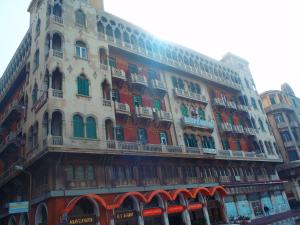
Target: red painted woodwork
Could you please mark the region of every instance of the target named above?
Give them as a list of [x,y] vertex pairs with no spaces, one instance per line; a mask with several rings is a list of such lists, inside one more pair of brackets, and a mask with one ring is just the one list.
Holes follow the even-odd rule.
[[195,211],[202,208],[204,206],[202,204],[198,203],[192,203],[194,204],[190,204],[188,207],[188,210],[191,211]]
[[167,213],[169,214],[180,213],[184,211],[184,206],[180,205],[174,205],[167,208]]
[[149,209],[145,209],[143,212],[143,215],[144,217],[157,216],[162,214],[163,213],[163,209],[161,208],[153,208]]

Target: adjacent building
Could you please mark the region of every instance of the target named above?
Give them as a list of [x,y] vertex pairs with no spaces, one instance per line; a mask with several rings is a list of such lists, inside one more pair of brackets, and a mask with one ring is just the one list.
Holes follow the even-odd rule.
[[[102,0],[32,0],[28,10],[30,14],[30,27],[0,81],[0,114],[1,134],[0,157],[0,216],[2,225],[79,224],[117,225],[152,224],[219,224],[245,218],[252,219],[289,210],[283,184],[274,167],[282,162],[274,137],[271,132],[247,62],[239,57],[229,53],[220,61],[178,45],[159,40],[140,28],[104,11]],[[29,213],[12,213],[11,203],[29,201]]]
[[276,140],[284,161],[284,164],[278,166],[279,174],[281,178],[290,181],[285,185],[287,194],[289,200],[300,200],[300,152],[300,99],[296,97],[291,87],[286,83],[281,86],[281,90],[273,90],[262,93],[261,96],[263,102],[263,106],[266,112]]

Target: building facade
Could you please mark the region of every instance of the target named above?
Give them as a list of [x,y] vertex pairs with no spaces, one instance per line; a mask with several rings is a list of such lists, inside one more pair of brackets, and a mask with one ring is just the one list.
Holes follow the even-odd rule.
[[279,175],[281,179],[289,180],[289,182],[285,184],[287,195],[289,200],[300,200],[300,165],[299,161],[300,157],[300,113],[299,109],[300,103],[300,99],[296,97],[291,87],[287,84],[283,84],[280,91],[273,90],[265,92],[261,94],[263,105],[267,114],[270,123],[284,161],[284,164],[278,166]]
[[[290,210],[284,190],[284,182],[279,179],[275,166],[282,161],[262,107],[247,61],[232,54],[225,55],[221,62],[181,46],[158,40],[140,28],[104,11],[102,0],[75,1],[65,0],[33,0],[28,9],[30,13],[30,27],[0,81],[1,126],[0,169],[0,216],[2,225],[29,224],[108,224],[113,225],[156,224],[173,225],[220,224],[248,218],[252,219]],[[29,201],[29,213],[10,213],[10,203]]]

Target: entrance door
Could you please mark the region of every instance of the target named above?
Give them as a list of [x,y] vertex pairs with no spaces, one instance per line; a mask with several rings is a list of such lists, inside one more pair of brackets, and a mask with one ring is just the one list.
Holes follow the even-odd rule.
[[176,213],[174,214],[169,214],[168,217],[169,221],[169,225],[186,225],[183,221],[182,217],[182,213]]

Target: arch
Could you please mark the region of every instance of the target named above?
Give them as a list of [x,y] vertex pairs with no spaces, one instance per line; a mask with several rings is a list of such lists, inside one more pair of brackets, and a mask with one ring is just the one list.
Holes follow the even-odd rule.
[[106,140],[114,140],[114,136],[113,127],[114,127],[113,122],[111,119],[106,119],[105,122],[105,126]]
[[54,4],[53,9],[53,15],[57,16],[58,17],[62,17],[62,8],[61,4],[57,2],[57,3]]
[[170,196],[171,194],[172,200],[174,200],[179,196],[177,195],[181,194],[186,198],[193,198],[193,196],[191,192],[187,189],[181,188],[183,189],[178,189],[171,191]]
[[51,78],[52,80],[52,87],[51,87],[52,89],[62,91],[62,87],[63,75],[59,68],[60,67],[56,67],[54,71],[53,70]]
[[16,220],[15,216],[10,216],[8,223],[8,225],[16,225]]
[[61,111],[57,110],[52,113],[51,122],[51,135],[56,136],[62,136],[63,131],[62,133],[63,128],[62,124],[63,118]]
[[160,190],[155,190],[150,192],[146,194],[147,203],[150,203],[155,196],[159,195],[159,196],[163,197],[164,200],[172,200],[172,197],[169,192],[165,191],[166,190],[158,189]]
[[108,79],[103,79],[105,80],[101,83],[102,91],[103,99],[107,100],[111,100],[111,87],[108,81],[106,80]]
[[97,32],[103,33],[104,35],[104,26],[102,22],[100,21],[98,21],[97,24]]
[[37,206],[35,214],[35,225],[41,225],[39,224],[47,225],[48,223],[48,212],[47,205],[45,203],[41,203]]
[[43,138],[46,138],[48,136],[49,128],[49,116],[48,112],[45,112],[43,116],[43,120],[42,124],[43,130]]
[[210,196],[214,196],[216,193],[217,191],[222,197],[225,196],[229,195],[229,193],[221,186],[214,186],[216,187],[209,188]]
[[119,208],[126,199],[128,197],[134,197],[140,201],[144,203],[147,203],[147,200],[145,196],[139,192],[128,192],[123,194],[122,194],[115,197],[113,201],[113,208]]
[[52,41],[52,49],[59,51],[62,51],[63,37],[61,33],[55,32],[54,34],[53,32]]
[[83,13],[82,9],[79,9],[75,11],[75,20],[77,25],[85,27],[86,25],[86,16],[84,12]]
[[94,116],[89,116],[88,118],[87,116],[86,123],[86,136],[87,138],[96,139],[97,137],[96,124],[96,120]]
[[208,188],[204,187],[201,187],[197,188],[193,188],[191,191],[191,192],[193,196],[193,198],[196,198],[199,193],[201,193],[201,194],[206,196],[210,196],[210,190],[209,192]]
[[28,214],[27,213],[23,213],[20,215],[19,224],[20,225],[29,225],[29,221]]
[[84,137],[84,124],[83,117],[81,115],[77,114],[76,113],[73,117],[73,136],[76,137]]
[[[85,214],[90,215],[96,215],[99,219],[100,213],[100,211],[98,202],[93,198],[81,198],[74,206],[72,210],[68,212],[70,217],[76,216],[74,217],[85,215]],[[97,224],[99,225],[99,224],[98,220],[96,224]]]
[[106,36],[107,35],[113,37],[113,31],[112,27],[108,24],[105,29]]
[[68,214],[75,206],[81,199],[86,198],[95,200],[97,203],[107,209],[109,209],[109,208],[105,200],[101,197],[95,194],[87,194],[71,199],[73,200],[70,200],[66,207],[63,211],[63,214]]

